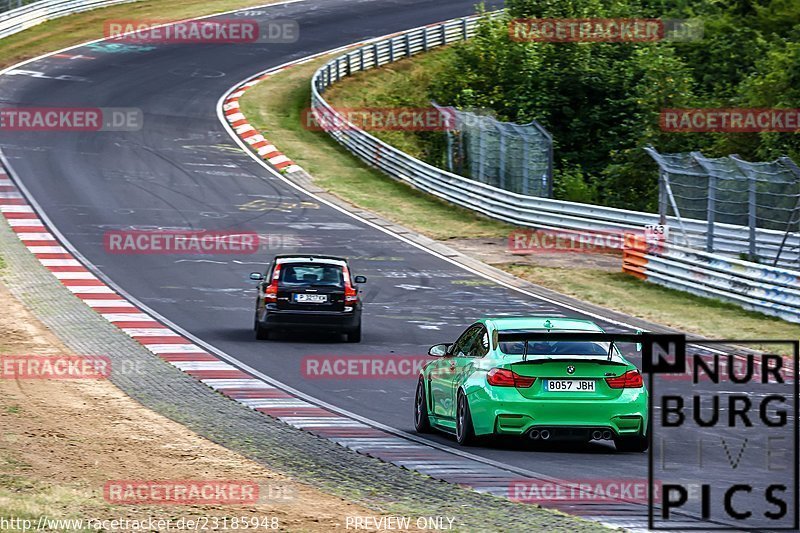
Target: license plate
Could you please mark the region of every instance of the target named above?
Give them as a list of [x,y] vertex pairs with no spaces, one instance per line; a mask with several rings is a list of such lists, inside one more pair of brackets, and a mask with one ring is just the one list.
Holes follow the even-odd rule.
[[294,297],[295,301],[299,303],[323,303],[327,302],[328,295],[322,294],[295,294]]
[[544,383],[545,391],[550,392],[595,392],[595,380],[545,380]]

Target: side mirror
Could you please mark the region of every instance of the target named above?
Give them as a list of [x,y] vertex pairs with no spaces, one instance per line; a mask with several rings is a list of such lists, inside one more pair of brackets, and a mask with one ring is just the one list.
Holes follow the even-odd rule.
[[354,277],[354,283],[359,284],[363,284],[367,282],[367,278],[364,276],[359,275]]
[[429,350],[428,354],[435,357],[444,357],[448,355],[448,351],[451,345],[449,344],[439,344],[432,346]]
[[263,274],[256,272],[254,272],[250,274],[250,279],[254,281],[262,281],[265,279],[264,278]]

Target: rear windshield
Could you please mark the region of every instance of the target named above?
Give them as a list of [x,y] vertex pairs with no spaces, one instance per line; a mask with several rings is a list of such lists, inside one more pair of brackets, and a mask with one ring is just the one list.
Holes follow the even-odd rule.
[[282,284],[299,286],[306,285],[339,287],[343,287],[343,270],[341,266],[336,265],[313,263],[293,263],[291,264],[282,264],[281,267],[279,281]]
[[[527,341],[527,353],[529,356],[536,355],[559,355],[594,356],[598,355],[607,356],[609,349],[609,343],[600,342],[578,341]],[[499,342],[500,349],[504,354],[511,355],[522,355],[525,341]]]

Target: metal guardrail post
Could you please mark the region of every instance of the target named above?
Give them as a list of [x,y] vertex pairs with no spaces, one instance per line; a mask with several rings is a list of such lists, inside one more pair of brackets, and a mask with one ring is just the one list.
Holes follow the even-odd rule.
[[709,174],[708,179],[708,191],[707,216],[706,251],[710,253],[714,251],[715,212],[716,206],[716,178],[713,174]]
[[[773,262],[773,266],[777,265],[780,257],[785,247],[785,245],[793,223],[796,223],[795,217],[800,211],[800,197],[799,195],[797,201],[787,223],[783,237]],[[786,167],[790,169],[797,179],[797,182],[800,183],[800,168],[790,157],[783,157],[779,159]]]
[[426,52],[428,51],[428,30],[427,28],[423,28],[422,33],[422,37],[423,51]]
[[697,152],[691,152],[690,154],[697,162],[701,166],[706,170],[708,181],[706,216],[707,220],[706,241],[706,251],[710,253],[714,252],[714,237],[715,227],[716,205],[716,189],[717,189],[715,172],[709,168],[701,153]]
[[523,138],[523,148],[522,177],[522,194],[529,195],[529,186],[530,174],[529,159],[530,144],[527,138]]
[[756,178],[754,173],[748,171],[747,175],[748,181],[748,201],[749,249],[749,258],[752,262],[757,260],[756,241],[757,212],[756,193]]
[[506,178],[505,174],[506,162],[506,139],[504,131],[501,128],[499,131],[499,155],[500,159],[499,164],[499,185],[501,189],[506,189]]
[[484,175],[485,171],[485,138],[486,134],[485,129],[481,126],[479,137],[479,146],[478,169],[478,181],[485,183],[485,179]]
[[468,19],[463,17],[462,22],[462,34],[463,40],[468,40]]
[[389,63],[391,63],[395,62],[394,47],[395,40],[396,39],[392,38],[388,40],[389,46]]
[[412,54],[411,49],[410,38],[410,34],[406,34],[405,36],[406,56],[407,57],[411,57]]
[[757,261],[756,237],[757,223],[757,184],[756,173],[736,154],[732,154],[728,157],[735,163],[737,167],[747,180],[748,194],[748,255],[751,261]]
[[663,225],[667,225],[667,206],[666,171],[662,169],[659,169],[659,189],[658,196],[659,218],[659,224]]

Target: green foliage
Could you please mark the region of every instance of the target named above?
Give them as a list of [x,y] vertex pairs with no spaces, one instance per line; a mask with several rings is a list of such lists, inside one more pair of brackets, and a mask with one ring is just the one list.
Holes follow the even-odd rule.
[[[772,159],[780,155],[800,156],[800,136],[786,133],[738,134],[681,134],[661,131],[659,113],[666,108],[729,107],[798,107],[800,96],[800,15],[797,0],[742,0],[721,2],[712,0],[506,0],[507,18],[482,23],[475,38],[459,45],[428,86],[430,98],[450,106],[491,109],[499,118],[522,123],[536,119],[553,134],[557,160],[554,189],[560,198],[589,198],[604,204],[633,209],[655,209],[657,191],[657,168],[641,148],[650,143],[663,152],[701,150],[715,157],[735,152],[748,159]],[[515,42],[508,37],[511,18],[582,18],[618,17],[661,18],[700,18],[704,26],[703,38],[691,42],[627,43],[547,43]]]
[[570,166],[564,163],[555,171],[554,182],[554,197],[557,199],[585,203],[597,203],[598,199],[598,192],[595,184],[589,183],[580,166]]

